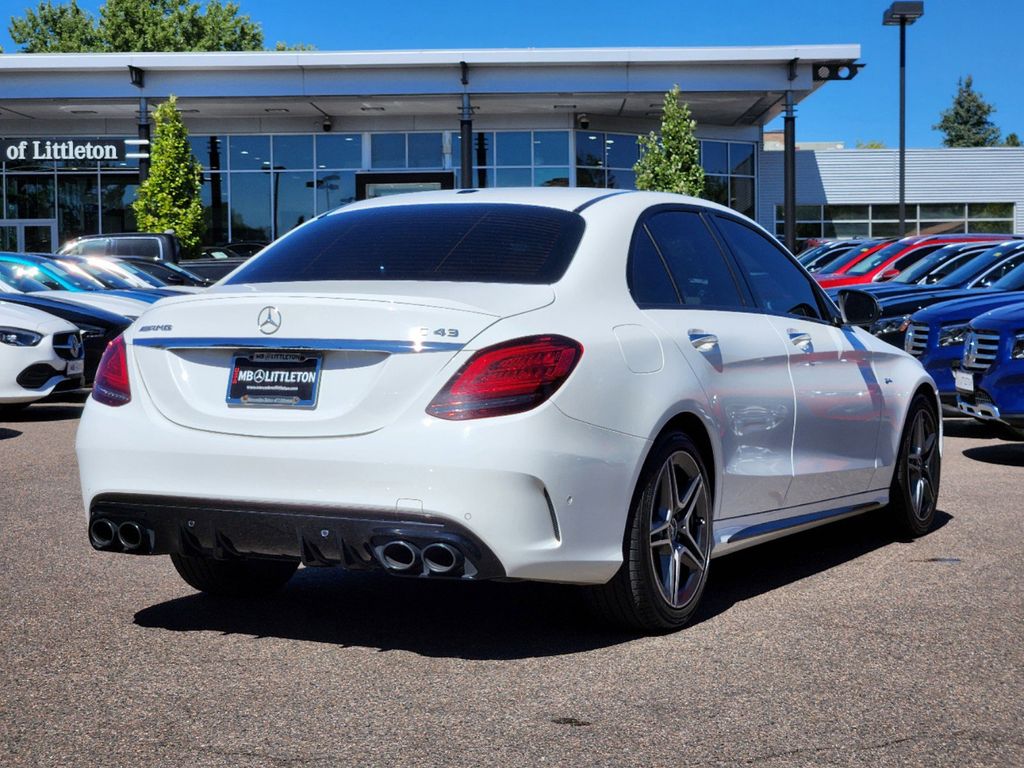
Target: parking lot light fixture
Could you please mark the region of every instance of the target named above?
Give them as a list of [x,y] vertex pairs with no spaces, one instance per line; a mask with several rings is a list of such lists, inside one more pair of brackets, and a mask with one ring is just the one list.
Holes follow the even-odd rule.
[[906,150],[905,127],[905,76],[906,54],[906,27],[924,15],[924,2],[893,2],[883,14],[883,26],[900,26],[899,80],[900,84],[899,111],[899,237],[904,237],[906,233],[905,188],[905,158]]

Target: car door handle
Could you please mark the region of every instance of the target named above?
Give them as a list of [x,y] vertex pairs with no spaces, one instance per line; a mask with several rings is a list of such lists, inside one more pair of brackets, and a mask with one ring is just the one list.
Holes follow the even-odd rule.
[[788,329],[787,332],[791,343],[800,349],[805,352],[809,352],[813,351],[812,340],[811,334],[798,331],[794,329]]
[[702,330],[696,329],[690,329],[688,332],[689,339],[694,348],[701,352],[709,352],[713,349],[718,346],[719,341],[717,336]]

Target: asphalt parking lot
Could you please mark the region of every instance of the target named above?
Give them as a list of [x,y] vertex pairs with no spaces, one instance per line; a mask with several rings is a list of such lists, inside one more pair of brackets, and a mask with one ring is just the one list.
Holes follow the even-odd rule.
[[0,428],[0,766],[113,766],[570,765],[578,766],[831,765],[1024,766],[1024,444],[995,440],[978,424],[948,420],[938,529],[915,543],[894,539],[878,515],[847,521],[715,561],[705,604],[693,626],[669,636],[639,637],[603,628],[578,607],[575,590],[541,585],[424,583],[326,570],[301,570],[281,595],[262,603],[226,604],[198,595],[179,580],[167,559],[95,554],[87,543],[73,448],[80,403],[36,404]]

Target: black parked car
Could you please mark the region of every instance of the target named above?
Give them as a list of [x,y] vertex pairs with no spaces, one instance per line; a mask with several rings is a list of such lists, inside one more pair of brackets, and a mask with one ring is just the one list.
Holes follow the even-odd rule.
[[185,254],[177,237],[169,233],[110,233],[112,234],[82,236],[64,244],[59,251],[59,255],[75,255],[80,256],[97,255],[119,257],[141,257],[158,262],[179,264],[204,279],[216,280],[232,271],[247,259],[239,255],[222,258],[206,256],[190,257]]

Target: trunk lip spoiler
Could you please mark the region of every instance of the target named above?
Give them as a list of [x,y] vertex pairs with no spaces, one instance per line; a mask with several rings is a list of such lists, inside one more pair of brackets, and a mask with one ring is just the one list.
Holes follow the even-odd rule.
[[135,338],[130,342],[133,346],[164,349],[199,349],[203,348],[244,349],[316,350],[335,351],[368,351],[395,354],[449,351],[460,351],[465,345],[461,343],[419,340],[338,339],[328,338],[219,337],[170,337],[150,338]]

